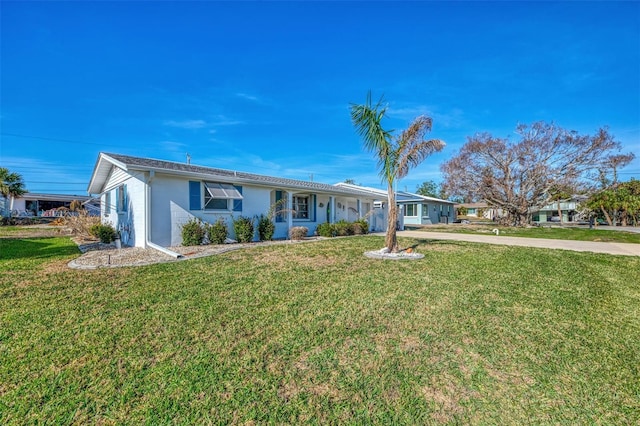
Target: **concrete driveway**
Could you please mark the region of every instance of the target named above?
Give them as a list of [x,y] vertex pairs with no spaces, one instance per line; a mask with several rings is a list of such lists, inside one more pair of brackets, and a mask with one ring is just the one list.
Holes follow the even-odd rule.
[[497,236],[493,234],[487,235],[466,234],[423,231],[398,231],[396,236],[424,239],[464,241],[471,242],[502,245],[555,249],[587,252],[602,253],[617,255],[640,256],[640,244],[608,242],[592,242],[548,239],[530,238],[519,237]]

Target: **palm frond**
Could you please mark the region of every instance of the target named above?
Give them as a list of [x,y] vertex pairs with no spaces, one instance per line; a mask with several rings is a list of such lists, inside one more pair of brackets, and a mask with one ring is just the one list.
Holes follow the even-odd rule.
[[417,166],[426,158],[434,153],[442,150],[446,146],[444,142],[438,139],[425,140],[423,139],[426,133],[431,130],[432,124],[432,118],[425,116],[420,116],[415,119],[406,130],[403,131],[397,139],[396,175],[398,179],[405,177],[410,169]]
[[372,103],[370,90],[367,96],[366,103],[361,105],[356,104],[352,104],[350,109],[352,122],[359,136],[363,139],[365,148],[370,151],[374,152],[381,157],[381,151],[385,150],[391,141],[391,132],[386,130],[382,126],[382,120],[385,116],[387,108],[382,97],[374,106]]

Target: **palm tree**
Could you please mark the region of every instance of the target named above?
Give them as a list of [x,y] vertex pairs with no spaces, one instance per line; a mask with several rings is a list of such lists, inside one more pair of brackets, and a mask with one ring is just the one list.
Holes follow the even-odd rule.
[[28,192],[26,189],[21,175],[17,173],[11,172],[6,168],[0,166],[0,194],[6,199],[10,199],[10,205],[8,210],[9,214],[13,208],[13,202],[15,197],[19,197]]
[[393,253],[399,250],[396,235],[397,209],[395,198],[394,185],[396,181],[405,177],[410,169],[418,165],[431,154],[441,151],[445,145],[443,141],[436,139],[424,140],[424,135],[432,129],[432,118],[425,116],[419,116],[397,137],[392,136],[393,131],[385,130],[381,124],[387,110],[382,97],[374,106],[371,101],[371,93],[369,91],[365,105],[351,104],[351,118],[357,132],[362,138],[366,149],[376,154],[381,177],[385,180],[388,186],[388,223],[385,242],[387,249]]

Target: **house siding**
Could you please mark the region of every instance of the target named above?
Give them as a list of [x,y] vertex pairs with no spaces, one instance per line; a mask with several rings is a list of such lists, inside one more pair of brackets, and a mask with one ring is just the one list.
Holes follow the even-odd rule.
[[[144,175],[129,175],[124,173],[119,169],[115,169],[107,183],[106,187],[110,189],[101,195],[102,223],[111,224],[120,234],[122,243],[129,246],[145,247],[144,229],[145,221],[143,203],[135,202],[132,200],[144,200],[144,195],[145,185],[142,179]],[[117,209],[117,194],[122,186],[126,191],[125,199],[127,203],[126,207],[122,209]],[[107,198],[111,199],[107,206]]]

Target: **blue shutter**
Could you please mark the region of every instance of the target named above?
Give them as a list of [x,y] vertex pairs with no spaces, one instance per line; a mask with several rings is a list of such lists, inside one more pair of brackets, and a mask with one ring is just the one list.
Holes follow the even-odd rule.
[[123,209],[121,210],[126,212],[127,211],[128,203],[128,196],[127,185],[125,184],[124,183],[122,187],[123,195],[123,206],[120,207]]
[[115,190],[116,204],[116,212],[120,212],[122,210],[122,206],[120,204],[120,188],[118,187],[117,186]]
[[[233,211],[242,212],[242,199],[233,199]],[[242,196],[242,188],[243,187],[234,185],[234,187]]]
[[202,206],[201,205],[200,181],[189,181],[189,210],[201,210]]
[[281,213],[277,213],[283,209],[283,208],[280,203],[281,203],[282,197],[282,191],[278,190],[275,192],[276,210],[276,222],[281,222],[285,221]]

